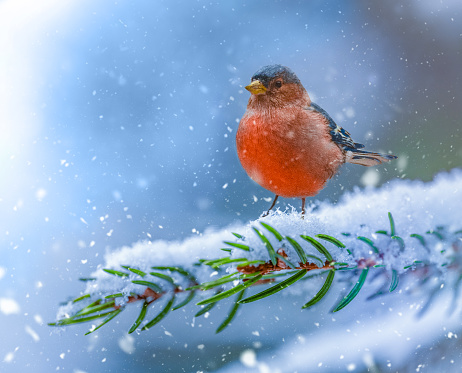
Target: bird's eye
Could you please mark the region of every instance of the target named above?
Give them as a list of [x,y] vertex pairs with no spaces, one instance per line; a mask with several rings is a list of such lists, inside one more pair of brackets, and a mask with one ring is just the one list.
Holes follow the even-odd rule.
[[278,88],[280,88],[282,85],[282,81],[281,80],[277,80],[275,83],[275,87]]

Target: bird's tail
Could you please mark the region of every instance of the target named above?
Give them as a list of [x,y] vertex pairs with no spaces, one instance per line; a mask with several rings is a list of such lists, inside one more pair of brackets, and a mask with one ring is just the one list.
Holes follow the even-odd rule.
[[397,158],[397,156],[386,154],[382,154],[363,150],[347,147],[345,148],[346,154],[346,162],[354,164],[358,164],[364,166],[374,166]]

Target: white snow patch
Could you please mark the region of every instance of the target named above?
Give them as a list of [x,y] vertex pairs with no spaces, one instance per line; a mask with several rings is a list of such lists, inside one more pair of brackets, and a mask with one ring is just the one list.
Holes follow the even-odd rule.
[[127,354],[133,354],[135,351],[135,340],[133,336],[127,334],[122,337],[118,339],[118,344],[121,350]]
[[38,201],[42,201],[45,197],[47,195],[47,191],[45,189],[41,188],[39,188],[36,192],[35,194],[36,198]]
[[42,317],[40,316],[42,315],[38,315],[38,314],[34,316],[34,320],[37,324],[42,325],[43,325],[44,322]]
[[6,315],[17,314],[20,312],[20,307],[19,305],[14,299],[10,298],[0,298],[0,312],[1,312]]
[[255,367],[257,363],[256,354],[254,350],[248,349],[246,350],[244,350],[240,355],[240,361],[244,366],[249,367]]
[[26,333],[30,335],[35,342],[39,342],[40,340],[40,338],[38,334],[28,325],[26,325],[25,328]]
[[10,363],[14,360],[14,354],[17,350],[17,347],[16,350],[13,352],[8,352],[5,356],[3,360],[3,362]]
[[364,186],[373,187],[377,186],[380,180],[380,176],[379,172],[375,169],[371,168],[368,168],[363,174],[360,179],[360,183]]

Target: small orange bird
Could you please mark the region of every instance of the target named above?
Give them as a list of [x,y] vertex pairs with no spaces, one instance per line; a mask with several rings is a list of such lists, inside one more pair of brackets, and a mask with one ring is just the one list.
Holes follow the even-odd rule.
[[250,84],[245,87],[251,94],[246,111],[240,122],[236,137],[238,156],[243,167],[249,176],[260,185],[275,194],[273,202],[266,214],[273,208],[279,196],[301,198],[302,202],[302,216],[305,212],[305,198],[316,195],[325,185],[327,180],[333,177],[341,165],[346,162],[367,166],[373,166],[398,158],[395,156],[362,150],[364,145],[354,142],[349,133],[335,123],[333,119],[319,106],[312,102],[308,94],[298,78],[289,68],[281,65],[271,65],[260,68],[252,77]]

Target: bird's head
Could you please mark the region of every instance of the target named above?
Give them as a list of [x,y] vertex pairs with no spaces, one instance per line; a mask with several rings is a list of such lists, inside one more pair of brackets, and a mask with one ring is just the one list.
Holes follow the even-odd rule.
[[286,67],[281,65],[269,65],[261,68],[252,76],[250,84],[245,87],[252,95],[249,104],[253,103],[261,105],[269,104],[277,106],[282,106],[292,104],[297,101],[309,98],[305,90],[300,81],[293,71]]

